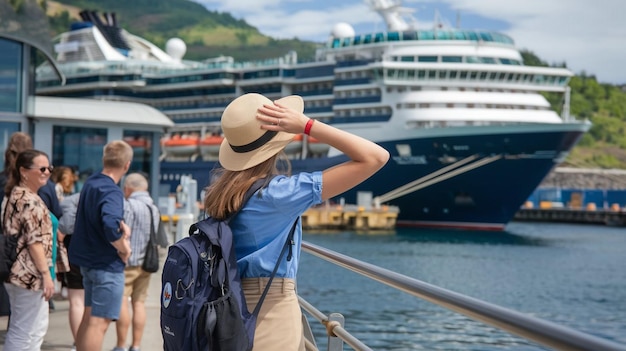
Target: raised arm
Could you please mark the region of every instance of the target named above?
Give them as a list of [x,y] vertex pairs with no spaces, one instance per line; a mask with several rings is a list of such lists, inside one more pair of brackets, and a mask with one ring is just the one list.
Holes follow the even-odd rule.
[[310,122],[306,115],[280,105],[276,104],[263,106],[259,111],[258,119],[271,124],[262,125],[263,129],[275,131],[284,131],[295,134],[303,133],[306,127],[312,137],[337,149],[349,157],[349,161],[330,168],[323,171],[323,180],[322,199],[325,200],[338,195],[352,188],[367,179],[385,165],[389,158],[389,153],[383,148],[372,142],[360,137],[338,129],[318,121]]

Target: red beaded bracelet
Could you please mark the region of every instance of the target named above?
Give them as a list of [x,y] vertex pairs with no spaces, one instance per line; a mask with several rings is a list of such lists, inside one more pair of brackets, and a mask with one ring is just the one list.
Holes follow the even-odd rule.
[[312,126],[315,121],[315,120],[310,118],[307,122],[304,129],[304,134],[309,135],[310,135],[310,131]]

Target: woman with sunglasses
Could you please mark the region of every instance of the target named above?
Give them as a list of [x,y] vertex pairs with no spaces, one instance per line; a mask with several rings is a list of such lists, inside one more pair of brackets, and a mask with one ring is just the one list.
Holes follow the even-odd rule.
[[5,350],[36,350],[40,349],[48,327],[49,310],[47,301],[54,295],[54,284],[51,276],[53,231],[51,218],[47,207],[37,193],[39,189],[47,183],[51,169],[48,157],[43,151],[29,149],[19,153],[15,161],[15,167],[11,169],[5,189],[1,210],[4,234],[8,236],[14,235],[19,236],[17,243],[18,258],[13,265],[8,280],[3,283],[9,295],[11,310],[11,318],[4,346]]

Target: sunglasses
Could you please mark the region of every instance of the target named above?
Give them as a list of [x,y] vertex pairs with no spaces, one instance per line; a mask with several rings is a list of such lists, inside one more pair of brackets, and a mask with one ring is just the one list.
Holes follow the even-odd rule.
[[50,167],[29,167],[29,169],[38,169],[43,175],[46,171],[46,170],[50,172],[51,173],[53,169],[53,166],[48,166]]

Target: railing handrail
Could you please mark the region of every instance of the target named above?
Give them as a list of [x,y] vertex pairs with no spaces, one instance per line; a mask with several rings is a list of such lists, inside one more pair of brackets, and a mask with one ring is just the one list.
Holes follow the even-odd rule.
[[626,346],[567,327],[493,304],[423,282],[419,280],[373,265],[307,242],[303,240],[302,249],[306,252],[332,263],[402,291],[466,316],[549,347],[559,350],[615,351],[626,351]]

